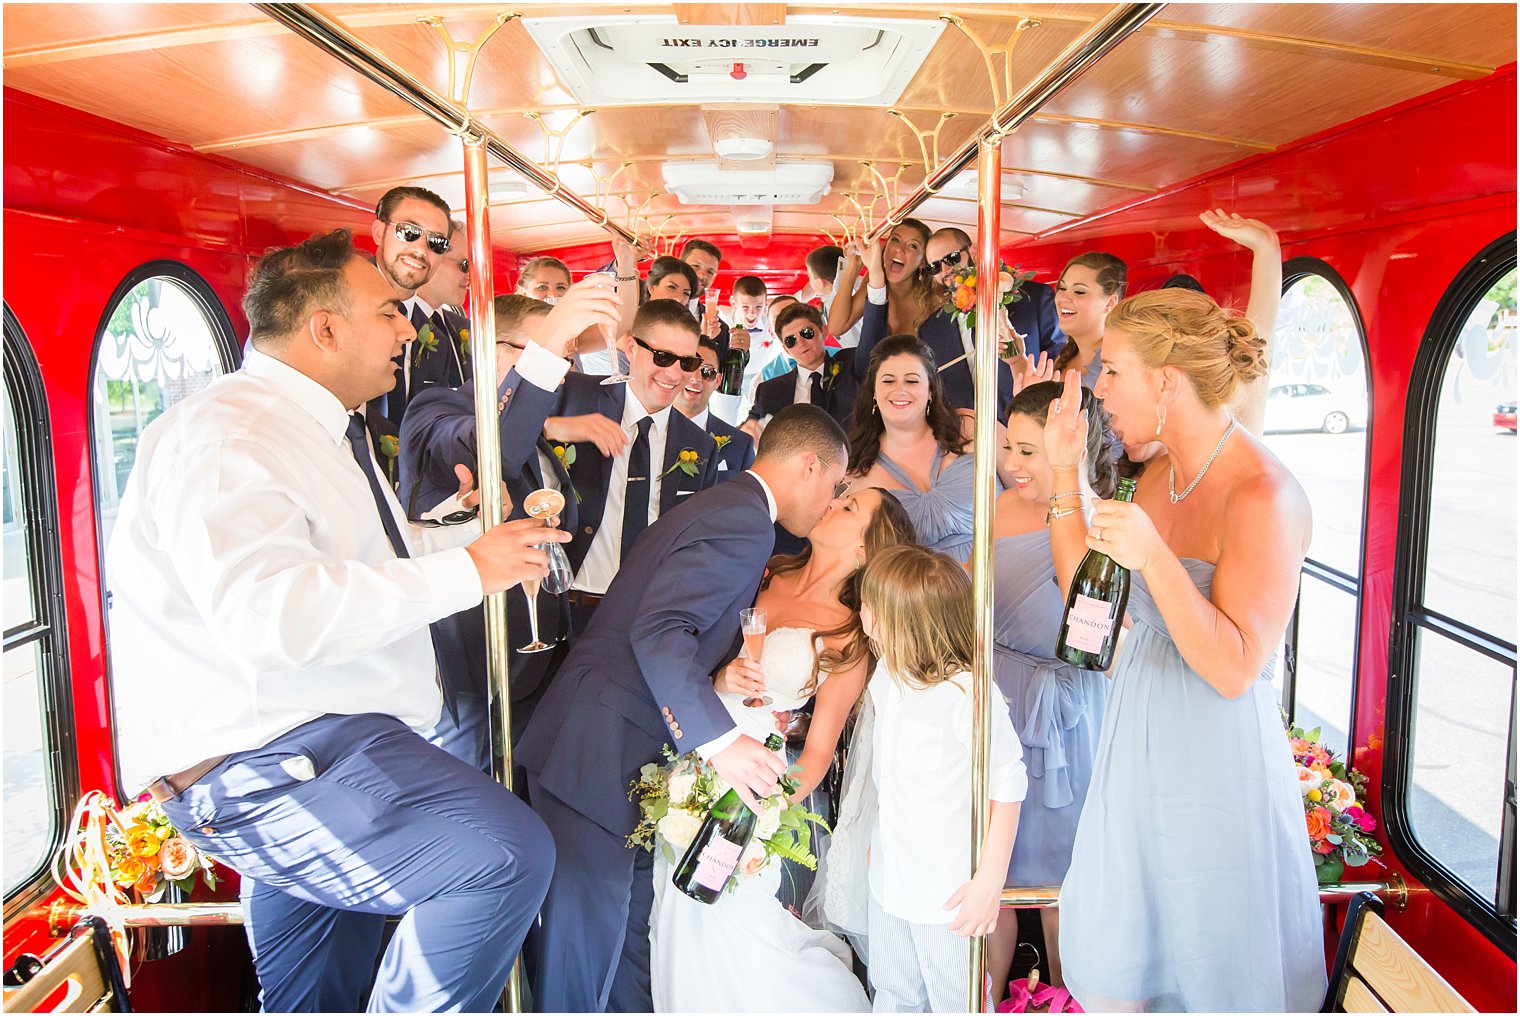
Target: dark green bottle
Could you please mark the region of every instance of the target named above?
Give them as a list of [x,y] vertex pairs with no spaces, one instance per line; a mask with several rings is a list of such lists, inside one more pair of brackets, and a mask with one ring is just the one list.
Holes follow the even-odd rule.
[[[672,877],[672,884],[684,894],[702,903],[712,904],[720,898],[754,832],[756,816],[743,802],[735,789],[730,788],[711,808],[699,831],[678,864]],[[779,734],[773,734],[764,741],[770,751],[780,751],[784,742]]]
[[[1130,588],[1130,570],[1119,565],[1104,553],[1089,549],[1076,572],[1062,619],[1055,651],[1056,658],[1083,669],[1103,671],[1111,665],[1121,628]],[[1129,502],[1133,499],[1135,480],[1127,478],[1119,481],[1115,500]]]
[[746,350],[731,348],[724,357],[721,366],[721,374],[722,378],[719,390],[724,395],[739,396],[743,391],[743,375],[749,361],[749,355]]

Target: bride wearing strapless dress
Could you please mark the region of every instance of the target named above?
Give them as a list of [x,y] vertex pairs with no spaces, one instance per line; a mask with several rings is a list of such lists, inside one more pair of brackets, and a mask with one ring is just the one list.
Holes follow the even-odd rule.
[[[834,935],[811,928],[780,904],[776,896],[784,870],[778,858],[754,877],[741,879],[712,906],[688,898],[671,884],[671,866],[657,850],[654,869],[654,902],[650,920],[652,994],[657,1012],[720,1011],[784,1011],[863,1012],[871,1010],[863,987],[853,972],[849,946]],[[788,626],[767,633],[761,659],[770,706],[745,707],[743,694],[719,693],[742,732],[761,740],[777,730],[773,711],[795,710],[806,703],[813,664],[813,630]]]

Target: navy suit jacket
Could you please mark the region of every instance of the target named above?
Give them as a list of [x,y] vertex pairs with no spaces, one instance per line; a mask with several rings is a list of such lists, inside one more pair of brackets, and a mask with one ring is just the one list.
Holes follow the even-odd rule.
[[[462,463],[475,473],[477,465],[474,387],[472,382],[459,389],[434,388],[420,394],[409,407],[402,424],[400,498],[410,517],[418,517],[459,489],[453,466]],[[528,495],[543,486],[536,450],[549,448],[539,435],[558,394],[527,383],[513,370],[502,384],[506,405],[499,415],[503,479],[513,503],[509,518],[526,517],[522,507]],[[431,626],[443,684],[446,690],[483,696],[487,694],[484,610],[478,606],[444,618]],[[549,671],[550,654],[512,654],[509,658],[509,683],[513,702],[524,702],[540,689]],[[569,630],[568,597],[540,591],[537,598],[541,637],[550,642]],[[511,647],[526,644],[531,637],[523,595],[514,589],[508,595],[508,638]],[[577,506],[569,494],[560,524],[566,531],[575,531]],[[569,478],[550,453],[562,491],[570,490]],[[522,730],[521,717],[514,714],[514,732]]]
[[[412,321],[421,336],[424,328],[432,326],[427,342],[414,339],[395,361],[396,384],[392,391],[374,402],[385,406],[386,414],[399,429],[410,403],[425,391],[435,388],[456,388],[471,378],[470,358],[464,347],[463,334],[468,328],[468,319],[448,308],[440,308],[425,322]],[[409,369],[403,358],[410,359]]]
[[[919,327],[918,336],[933,352],[937,363],[946,401],[955,408],[974,409],[974,381],[957,325],[951,316],[941,309],[932,315]],[[860,342],[855,351],[854,364],[859,382],[864,380],[871,352],[879,341],[887,336],[887,304],[872,304],[868,301],[864,312]],[[1008,407],[1013,397],[1013,381],[1011,369],[1001,359],[998,364],[998,395],[997,418],[1001,421],[1006,420]]]
[[705,429],[717,444],[720,438],[727,438],[717,450],[717,478],[719,482],[733,478],[751,466],[755,457],[754,441],[749,435],[739,430],[710,412]]
[[[847,433],[852,429],[854,406],[859,393],[860,381],[864,377],[863,357],[854,347],[827,351],[824,369],[825,380],[825,403],[823,407]],[[795,367],[778,377],[760,382],[748,418],[759,419],[773,414],[794,403],[799,367]],[[831,373],[836,366],[840,369],[837,374]]]
[[[696,492],[712,486],[718,481],[716,442],[708,433],[671,408],[664,450],[651,448],[651,465],[661,476],[660,516]],[[572,541],[566,548],[573,571],[579,572],[603,519],[614,460],[603,456],[593,442],[575,443],[575,458],[567,470],[579,499],[579,516]],[[621,426],[628,384],[601,386],[599,376],[571,373],[561,388],[559,403],[551,415],[572,416],[599,413]],[[695,477],[676,467],[681,450],[695,450],[699,458]]]
[[1026,337],[1026,352],[1032,358],[1042,351],[1053,357],[1065,343],[1067,338],[1060,328],[1052,291],[1048,285],[1029,279],[1020,286],[1023,297],[1008,306],[1009,321],[1016,332]]
[[620,839],[630,833],[639,815],[627,792],[643,764],[659,761],[662,744],[684,753],[725,733],[736,725],[714,690],[712,674],[737,654],[740,643],[738,611],[752,605],[772,549],[772,522],[764,491],[756,476],[747,473],[689,498],[650,527],[630,552],[584,634],[578,634],[563,665],[528,726],[516,756],[543,789]]

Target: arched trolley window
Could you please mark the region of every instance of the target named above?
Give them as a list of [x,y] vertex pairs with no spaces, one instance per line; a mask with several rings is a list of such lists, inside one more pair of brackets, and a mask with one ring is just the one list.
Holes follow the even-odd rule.
[[1295,724],[1306,729],[1320,728],[1323,743],[1348,759],[1354,696],[1368,454],[1367,425],[1370,418],[1364,331],[1354,298],[1334,268],[1317,258],[1300,257],[1284,265],[1284,291],[1274,338],[1273,362],[1265,419],[1265,443],[1291,470],[1309,497],[1313,513],[1313,539],[1302,570],[1299,595],[1278,663],[1283,708]]
[[1390,753],[1385,773],[1385,808],[1391,843],[1412,872],[1514,957],[1516,937],[1516,768],[1514,731],[1516,682],[1516,238],[1514,232],[1490,245],[1467,265],[1442,298],[1421,343],[1412,375],[1407,420],[1389,699],[1388,744],[1403,748]]
[[32,904],[49,887],[45,865],[56,849],[77,794],[71,704],[67,679],[67,640],[65,632],[53,462],[45,392],[32,350],[8,305],[3,310],[4,352],[3,479],[4,678],[3,692],[5,830],[3,864],[6,917]]
[[111,595],[105,574],[104,557],[143,430],[157,417],[237,366],[238,348],[232,326],[216,295],[198,274],[178,262],[156,260],[133,270],[116,289],[98,329],[91,374],[91,426],[96,510],[107,639],[107,666],[111,673],[109,628]]

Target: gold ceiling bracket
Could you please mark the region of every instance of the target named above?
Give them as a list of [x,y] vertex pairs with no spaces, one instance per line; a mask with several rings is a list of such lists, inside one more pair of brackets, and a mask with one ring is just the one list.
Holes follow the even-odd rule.
[[625,161],[614,171],[608,175],[603,175],[597,172],[594,162],[589,161],[585,164],[593,176],[595,188],[595,201],[604,207],[607,199],[611,196],[613,185],[622,174],[634,164],[630,161]]
[[860,236],[871,232],[874,227],[874,213],[875,198],[864,208],[853,192],[845,192],[841,195],[855,208],[861,228],[857,231]]
[[448,57],[449,96],[452,101],[468,108],[468,96],[480,53],[488,41],[506,24],[521,17],[519,12],[505,12],[498,15],[494,23],[474,42],[464,42],[454,39],[441,16],[429,15],[418,17],[417,21],[434,29],[440,35]]
[[578,110],[568,123],[561,128],[551,129],[541,114],[537,112],[527,112],[521,115],[536,122],[544,136],[544,157],[542,162],[551,174],[557,176],[566,136],[581,120],[597,112],[594,108]]
[[888,114],[897,118],[913,133],[919,145],[925,173],[930,173],[940,162],[939,148],[941,131],[948,121],[957,117],[957,112],[941,112],[938,123],[932,129],[921,129],[900,109],[888,109]]
[[[994,124],[1003,134],[1011,132],[1011,128],[1004,130],[996,121],[996,111],[1006,103],[1014,91],[1013,70],[1013,53],[1025,32],[1041,26],[1042,22],[1031,17],[1021,17],[1015,25],[1007,42],[1001,45],[993,45],[968,26],[961,17],[951,14],[941,14],[940,18],[958,29],[980,52],[986,69],[993,96]],[[997,61],[1000,57],[1003,71],[998,74]]]
[[659,191],[651,191],[645,199],[635,209],[630,202],[625,200],[624,204],[628,212],[626,227],[630,232],[634,231],[636,223],[642,220],[646,231],[649,227],[649,221],[645,214],[648,207],[655,199],[659,195]]

